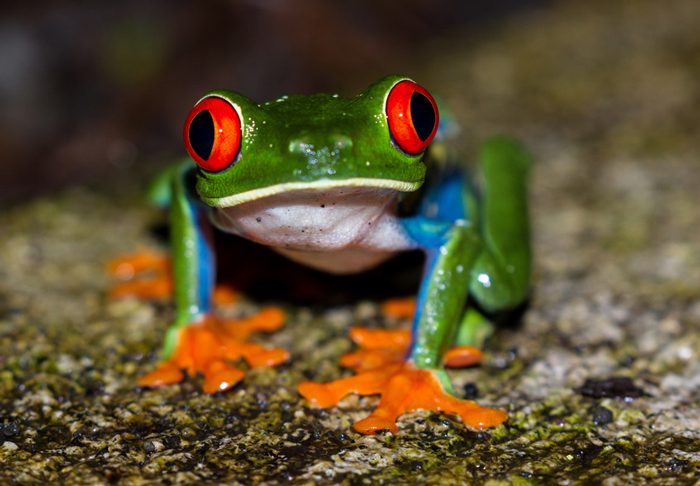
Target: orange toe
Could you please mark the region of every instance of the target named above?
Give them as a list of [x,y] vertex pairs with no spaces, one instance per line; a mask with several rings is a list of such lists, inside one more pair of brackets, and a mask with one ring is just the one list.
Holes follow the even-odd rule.
[[406,349],[410,343],[411,338],[411,334],[409,330],[374,330],[359,326],[350,329],[350,337],[356,344],[365,349],[370,349],[385,348],[394,349],[402,351]]
[[230,338],[237,340],[245,340],[254,332],[260,331],[267,332],[275,331],[281,328],[285,320],[284,312],[279,307],[270,306],[264,308],[257,314],[246,318],[235,320],[222,320],[218,321],[226,328],[221,331]]
[[174,284],[171,275],[171,261],[166,255],[148,251],[140,251],[129,255],[111,260],[106,267],[107,272],[122,281],[110,289],[109,296],[113,299],[117,299],[132,295],[147,299],[158,299],[170,297],[173,293]]
[[204,376],[203,391],[208,394],[212,394],[220,391],[224,391],[233,386],[244,378],[246,372],[220,360],[215,360],[209,364],[208,368],[202,372]]
[[471,366],[478,364],[483,358],[483,352],[477,348],[470,346],[458,346],[447,351],[444,360],[444,364],[449,367],[457,368]]
[[184,378],[184,373],[178,367],[173,365],[173,363],[167,361],[162,363],[153,371],[144,375],[137,380],[137,385],[144,387],[157,387],[181,382]]
[[237,302],[239,298],[239,296],[235,289],[227,285],[217,285],[214,289],[212,297],[213,301],[218,304],[231,304]]
[[409,319],[413,317],[415,313],[416,304],[416,300],[413,296],[408,298],[400,298],[388,299],[382,303],[381,308],[383,313],[392,317]]
[[115,258],[111,260],[107,263],[106,269],[108,273],[122,280],[129,280],[135,275],[150,270],[157,272],[169,271],[170,267],[170,260],[166,255],[146,250],[141,250],[131,254]]
[[356,423],[353,427],[358,432],[372,434],[384,429],[394,433],[398,431],[396,421],[402,414],[417,411],[429,411],[449,413],[454,413],[460,416],[464,424],[468,426],[481,429],[501,425],[507,418],[507,414],[501,411],[482,407],[470,400],[459,399],[445,392],[436,375],[435,371],[416,368],[408,362],[383,384],[380,403],[369,417]]
[[340,364],[353,369],[357,373],[372,370],[388,365],[402,362],[405,357],[406,351],[410,343],[410,330],[373,330],[362,327],[353,327],[350,331],[350,338],[362,348],[357,351],[348,353],[341,357]]
[[403,354],[390,349],[362,349],[357,351],[348,353],[342,356],[339,361],[341,366],[353,369],[354,372],[358,373],[380,368],[388,364],[400,362],[403,360]]
[[[174,294],[174,282],[172,277],[171,260],[167,255],[146,250],[142,250],[132,254],[110,260],[106,266],[106,272],[121,281],[111,288],[109,294],[110,298],[117,299],[132,295],[145,299],[155,300],[169,298]],[[238,293],[228,285],[219,285],[214,288],[212,298],[215,303],[224,305],[234,303],[238,300]]]
[[[395,421],[403,414],[423,410],[458,414],[465,425],[477,428],[496,427],[508,419],[505,412],[482,407],[472,401],[459,399],[446,392],[439,380],[437,371],[417,368],[411,363],[403,361],[411,340],[409,331],[370,330],[365,328],[352,328],[350,337],[362,348],[357,351],[345,354],[341,359],[341,364],[354,370],[356,375],[326,383],[302,382],[298,389],[301,395],[315,405],[326,408],[336,405],[341,399],[349,394],[368,395],[381,394],[380,403],[370,416],[356,423],[353,427],[356,431],[372,435],[381,430],[388,430],[393,433],[399,431]],[[447,351],[444,362],[447,366],[456,367],[470,366],[481,361],[483,353],[475,347],[461,346]]]
[[[206,394],[227,390],[243,379],[245,372],[230,363],[243,357],[251,367],[271,367],[282,363],[289,358],[289,352],[281,349],[267,349],[259,345],[245,341],[249,334],[258,330],[278,329],[284,323],[284,315],[279,308],[265,308],[256,316],[240,320],[222,319],[206,313],[201,321],[189,325],[180,332],[179,341],[174,353],[152,372],[145,375],[138,380],[138,384],[142,386],[155,387],[180,382],[184,378],[183,369],[192,375],[200,372],[204,377],[203,389]],[[243,329],[237,329],[239,323]]]
[[259,347],[259,349],[253,350],[244,356],[249,365],[254,368],[265,367],[274,367],[288,361],[290,355],[288,351],[280,348],[268,349]]
[[304,381],[299,384],[298,389],[299,393],[306,399],[312,403],[322,408],[328,408],[334,406],[347,394],[344,390],[340,389],[337,390],[327,384]]
[[366,371],[350,377],[337,380],[327,383],[302,382],[299,386],[298,390],[301,395],[312,403],[325,408],[336,405],[341,399],[348,395],[353,393],[361,395],[370,395],[382,392],[382,387],[391,375],[403,366],[402,364],[394,364],[378,370]]
[[507,413],[483,407],[472,401],[459,399],[444,391],[435,371],[415,368],[410,362],[387,367],[387,369],[370,371],[324,384],[304,382],[299,385],[299,393],[315,405],[326,408],[336,405],[344,396],[353,393],[364,395],[381,394],[380,403],[370,416],[357,422],[353,427],[356,431],[367,434],[373,434],[381,430],[388,430],[393,433],[399,431],[395,421],[403,414],[418,411],[430,411],[458,414],[465,425],[476,428],[485,428],[498,426],[507,419]]

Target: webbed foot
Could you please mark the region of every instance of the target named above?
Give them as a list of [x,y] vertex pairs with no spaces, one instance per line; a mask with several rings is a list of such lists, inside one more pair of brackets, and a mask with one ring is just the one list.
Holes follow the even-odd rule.
[[[399,431],[395,420],[404,413],[425,410],[459,414],[465,425],[477,428],[496,427],[508,419],[505,412],[479,406],[473,401],[459,399],[449,394],[441,384],[445,378],[442,371],[416,368],[412,363],[403,361],[410,339],[410,333],[406,331],[374,331],[362,328],[352,328],[350,337],[363,348],[358,351],[344,355],[341,359],[341,364],[353,368],[357,375],[323,384],[305,381],[299,385],[299,393],[313,403],[324,408],[334,406],[345,396],[352,393],[363,395],[381,394],[380,403],[370,416],[354,424],[353,428],[359,432],[369,434],[385,429],[393,433]],[[466,366],[478,363],[483,355],[477,348],[462,346],[448,351],[444,363],[449,366]]]
[[284,313],[278,308],[269,306],[256,315],[245,319],[235,320],[218,318],[211,314],[205,314],[202,320],[184,327],[180,332],[175,350],[171,356],[163,362],[154,371],[142,376],[138,381],[138,385],[146,387],[154,387],[181,382],[185,377],[183,370],[192,375],[200,372],[204,377],[203,391],[208,394],[226,390],[240,381],[244,377],[245,372],[229,363],[242,358],[252,367],[270,367],[278,365],[290,359],[288,351],[279,348],[267,349],[259,345],[245,341],[255,331],[273,331],[279,329],[284,322]]

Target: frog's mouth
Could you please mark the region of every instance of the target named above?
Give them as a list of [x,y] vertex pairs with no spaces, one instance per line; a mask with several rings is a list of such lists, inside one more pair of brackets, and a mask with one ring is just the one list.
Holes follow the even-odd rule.
[[334,180],[326,179],[308,182],[302,181],[287,182],[248,191],[224,197],[211,197],[201,196],[202,200],[211,207],[228,208],[267,197],[298,190],[319,189],[323,190],[336,188],[347,187],[385,188],[403,192],[411,192],[421,188],[423,180],[410,182],[387,179],[365,178],[359,177],[341,180]]

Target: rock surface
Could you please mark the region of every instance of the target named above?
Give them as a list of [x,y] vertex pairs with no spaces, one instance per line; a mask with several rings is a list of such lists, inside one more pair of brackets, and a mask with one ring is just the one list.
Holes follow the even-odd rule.
[[[457,390],[478,391],[477,402],[509,411],[507,424],[489,431],[468,430],[452,417],[420,413],[402,417],[399,433],[366,437],[353,432],[350,425],[374,407],[376,399],[347,397],[336,409],[318,410],[299,398],[295,386],[304,379],[327,380],[343,375],[336,359],[351,347],[347,327],[360,323],[389,327],[405,324],[382,316],[375,301],[364,300],[353,306],[286,306],[290,318],[283,331],[260,340],[291,350],[294,361],[278,370],[251,370],[242,384],[222,395],[204,396],[196,379],[154,391],[136,389],[135,378],[153,368],[164,330],[173,315],[172,306],[128,299],[112,303],[105,297],[111,283],[102,268],[106,259],[135,249],[160,245],[149,229],[163,219],[134,196],[120,199],[85,189],[74,189],[3,210],[0,222],[0,483],[15,484],[595,484],[696,484],[700,479],[700,184],[700,57],[699,4],[696,0],[566,2],[513,19],[498,31],[445,41],[417,79],[448,102],[463,128],[458,148],[471,155],[479,138],[497,132],[513,133],[529,145],[537,161],[531,192],[536,260],[533,297],[521,325],[499,331],[488,343],[486,362],[480,367],[450,372]],[[261,303],[251,299],[223,311],[241,314],[253,313]]]

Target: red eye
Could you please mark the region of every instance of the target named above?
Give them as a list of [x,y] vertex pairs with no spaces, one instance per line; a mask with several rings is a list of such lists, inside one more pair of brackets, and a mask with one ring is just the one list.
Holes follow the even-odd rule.
[[432,96],[424,88],[412,81],[406,80],[398,83],[392,88],[387,100],[386,111],[391,134],[396,144],[407,153],[416,155],[425,150],[434,137],[438,127],[439,117],[437,106]]
[[186,119],[184,130],[184,139],[187,151],[190,155],[201,168],[213,172],[221,171],[232,165],[239,153],[241,142],[241,124],[239,116],[234,107],[222,98],[212,96],[204,99],[195,106]]

